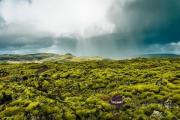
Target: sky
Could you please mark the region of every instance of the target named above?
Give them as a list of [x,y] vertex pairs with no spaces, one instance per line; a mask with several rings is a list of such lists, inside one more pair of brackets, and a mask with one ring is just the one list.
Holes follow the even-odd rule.
[[158,53],[169,53],[180,54],[180,0],[0,0],[0,54],[13,53],[17,54],[40,53],[48,52],[61,54],[70,53],[80,56],[93,56],[118,57],[125,57],[139,54]]

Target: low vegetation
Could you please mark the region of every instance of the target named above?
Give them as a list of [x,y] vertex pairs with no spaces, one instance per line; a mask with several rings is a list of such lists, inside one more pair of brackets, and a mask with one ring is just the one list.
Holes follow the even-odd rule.
[[[180,58],[136,58],[138,59],[126,60],[95,60],[76,62],[59,60],[50,62],[50,61],[39,63],[14,63],[16,64],[4,63],[0,63],[0,119],[5,120],[82,120],[129,120],[133,119],[138,120],[176,120],[180,119]],[[114,95],[120,95],[123,99],[123,103],[120,108],[119,108],[109,103],[111,99]]]

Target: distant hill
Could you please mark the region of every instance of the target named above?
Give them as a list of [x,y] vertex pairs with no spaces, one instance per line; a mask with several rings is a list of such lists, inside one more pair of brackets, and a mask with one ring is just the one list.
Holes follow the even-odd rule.
[[66,61],[70,61],[77,62],[84,61],[99,60],[103,60],[104,58],[97,56],[93,56],[87,57],[83,56],[85,57],[78,57],[73,55],[69,53],[66,54],[62,55],[61,55],[54,57],[49,58],[42,60],[43,62],[50,61],[56,62],[61,61],[59,62]]
[[180,57],[180,55],[174,54],[143,54],[145,55],[140,55],[140,57],[151,58],[175,58]]
[[38,61],[49,58],[53,57],[57,57],[58,55],[57,54],[47,53],[39,53],[35,54],[27,54],[23,55],[17,54],[4,54],[0,55],[0,61]]
[[56,62],[61,61],[59,62],[66,61],[72,61],[77,62],[82,61],[97,60],[101,60],[104,58],[96,56],[90,57],[77,57],[69,53],[62,55],[50,53],[38,53],[36,54],[27,54],[23,55],[15,54],[4,54],[0,55],[0,62],[12,62],[10,63],[15,62],[15,63],[20,62],[48,62],[46,61]]
[[[27,54],[23,55],[17,54],[1,54],[0,57],[0,62],[9,62],[11,63],[16,62],[14,63],[23,62],[49,62],[47,61],[56,62],[71,61],[76,62],[85,61],[98,60],[102,60],[107,59],[102,57],[97,56],[83,57],[78,57],[73,55],[69,53],[62,55],[50,53],[38,53],[36,54]],[[138,55],[130,57],[132,58],[139,58],[137,57],[146,58],[175,58],[180,57],[180,55],[172,54],[145,54],[143,55]]]

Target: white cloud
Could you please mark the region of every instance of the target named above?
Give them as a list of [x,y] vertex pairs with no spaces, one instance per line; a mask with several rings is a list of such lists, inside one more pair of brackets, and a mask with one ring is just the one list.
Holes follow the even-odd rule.
[[180,53],[180,41],[178,42],[174,42],[170,44],[170,48],[174,50],[176,53]]
[[174,42],[167,44],[164,45],[158,44],[151,45],[147,50],[149,52],[154,53],[158,53],[156,52],[161,53],[170,53],[179,54],[180,52],[180,41],[178,42]]
[[73,35],[83,37],[88,37],[95,36],[101,34],[112,33],[115,27],[113,23],[112,23],[108,20],[107,15],[108,11],[113,3],[114,0],[32,0],[32,4],[30,4],[25,0],[5,0],[1,2],[0,7],[0,15],[6,22],[7,27],[8,25],[15,24],[20,25],[19,27],[25,26],[27,30],[28,29],[30,25],[33,29],[40,31],[47,32],[54,34],[55,36],[68,35]]

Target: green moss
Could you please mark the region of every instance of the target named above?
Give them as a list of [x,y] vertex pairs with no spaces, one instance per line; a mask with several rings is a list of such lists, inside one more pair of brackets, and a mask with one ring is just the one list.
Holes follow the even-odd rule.
[[159,91],[159,87],[157,85],[149,84],[139,84],[135,85],[125,86],[120,86],[119,89],[121,90],[128,91],[137,92],[141,92],[150,91],[155,92]]
[[110,110],[114,107],[107,102],[104,102],[100,101],[98,103],[106,110]]
[[173,112],[168,111],[166,111],[166,117],[165,118],[169,120],[174,120],[178,118],[172,113]]
[[76,120],[76,115],[72,113],[68,112],[65,112],[64,115],[65,119],[68,120]]
[[24,110],[22,109],[24,108],[16,107],[7,107],[5,110],[0,113],[0,118],[2,118],[8,116],[16,115]]
[[95,104],[98,100],[97,97],[93,96],[89,96],[91,97],[87,98],[86,102],[87,100],[87,103],[91,104]]
[[15,115],[13,119],[16,120],[24,120],[25,118],[24,114],[18,114],[20,115]]
[[176,104],[180,105],[180,94],[177,94],[173,95],[172,99],[174,103],[178,103]]
[[30,111],[36,108],[39,104],[39,102],[32,102],[26,107],[26,111]]
[[51,84],[47,81],[45,79],[42,83],[42,86],[46,88]]
[[104,112],[101,116],[101,119],[104,120],[113,120],[114,118],[114,117],[113,113]]
[[82,119],[91,115],[91,114],[95,114],[96,113],[96,109],[83,109],[79,110],[80,109],[76,110],[76,114],[81,118],[82,118]]
[[[170,120],[175,120],[180,118],[179,110],[180,102],[179,92],[180,94],[179,70],[180,62],[180,58],[152,59],[145,59],[141,58],[128,60],[109,60],[95,61],[97,60],[80,61],[76,62],[66,61],[65,59],[54,61],[39,63],[30,63],[8,64],[0,64],[0,118],[3,120],[10,119],[44,119],[71,120],[75,119],[86,120],[126,120],[130,119],[141,120],[159,119]],[[112,97],[117,94],[123,96],[123,105],[118,109],[109,103]]]
[[62,80],[59,80],[55,81],[55,86],[58,87],[63,87],[64,85],[64,81]]
[[173,89],[180,89],[180,86],[174,85],[176,84],[168,83],[167,86],[168,88]]

